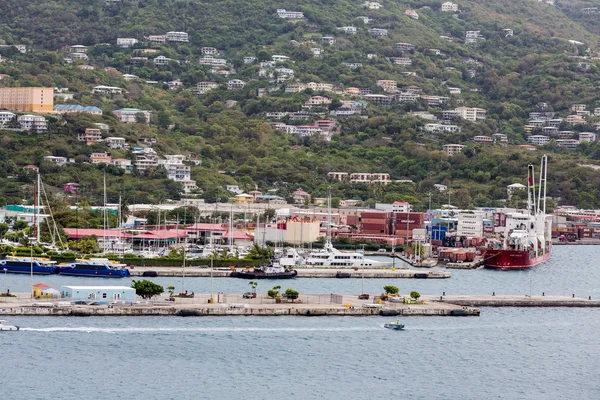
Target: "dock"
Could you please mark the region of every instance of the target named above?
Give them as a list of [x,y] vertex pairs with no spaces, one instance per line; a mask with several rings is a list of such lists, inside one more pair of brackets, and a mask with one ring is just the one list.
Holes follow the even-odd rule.
[[68,302],[58,300],[30,300],[28,293],[19,293],[17,298],[0,298],[0,316],[387,316],[480,316],[481,308],[490,307],[545,307],[600,308],[600,301],[576,297],[559,296],[491,295],[461,295],[443,296],[425,295],[420,298],[418,303],[411,299],[396,298],[392,301],[378,302],[378,295],[370,295],[369,299],[359,299],[357,294],[301,294],[297,300],[282,299],[276,300],[261,294],[254,298],[245,298],[240,294],[213,294],[213,303],[209,302],[211,294],[198,294],[193,298],[177,298],[173,302],[162,296],[149,301],[140,300],[131,305],[121,304],[87,305],[74,305]]
[[372,294],[368,300],[360,300],[357,295],[317,294],[300,295],[299,299],[293,300],[282,299],[278,301],[261,295],[256,298],[248,299],[239,294],[218,294],[213,297],[215,303],[209,303],[210,294],[201,294],[191,298],[176,298],[175,302],[167,301],[165,297],[152,301],[141,301],[134,305],[74,305],[60,301],[32,301],[21,297],[28,295],[24,292],[18,297],[0,303],[0,316],[387,316],[479,316],[481,311],[477,308],[429,300],[407,303],[386,301],[379,303]]
[[[472,307],[566,307],[589,308],[596,308],[600,307],[600,301],[589,298],[561,296],[540,296],[518,295],[454,295],[452,296],[439,296],[436,301],[444,302],[456,305]],[[433,297],[427,296],[431,299]]]
[[[363,278],[372,279],[376,278],[387,279],[399,278],[400,279],[447,279],[451,277],[451,273],[444,271],[422,271],[406,269],[380,268],[357,269],[349,268],[296,268],[298,273],[297,278]],[[135,267],[130,270],[131,275],[136,277],[145,276],[174,277],[179,277],[183,276],[183,268],[179,267]],[[226,268],[212,269],[204,267],[185,267],[185,277],[211,277],[230,277],[233,270]]]

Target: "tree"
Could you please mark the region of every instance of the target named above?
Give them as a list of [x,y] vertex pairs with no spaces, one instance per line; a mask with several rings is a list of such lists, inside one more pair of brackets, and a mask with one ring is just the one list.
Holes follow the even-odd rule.
[[12,229],[16,231],[20,231],[28,227],[28,223],[26,221],[22,220],[18,220],[13,223]]
[[251,287],[253,295],[254,294],[256,293],[256,289],[258,285],[258,282],[254,281],[250,281],[249,284]]
[[281,286],[274,286],[272,289],[268,290],[267,294],[269,298],[273,298],[274,299],[278,297],[279,295],[279,291],[281,288]]
[[411,291],[410,293],[410,297],[414,299],[416,301],[422,296],[416,291]]
[[0,237],[4,237],[4,235],[8,232],[9,228],[9,226],[8,225],[4,223],[0,223]]
[[399,288],[395,286],[391,285],[386,285],[388,286],[384,286],[383,288],[386,294],[396,295],[399,294]]
[[164,292],[164,287],[153,282],[148,280],[143,280],[139,281],[133,280],[131,287],[136,290],[136,294],[143,298],[148,299],[161,294]]
[[139,124],[144,124],[148,123],[148,121],[144,113],[140,112],[135,115],[136,121]]
[[287,290],[286,288],[285,294],[286,298],[294,300],[298,298],[299,296],[299,292],[293,289],[289,288]]

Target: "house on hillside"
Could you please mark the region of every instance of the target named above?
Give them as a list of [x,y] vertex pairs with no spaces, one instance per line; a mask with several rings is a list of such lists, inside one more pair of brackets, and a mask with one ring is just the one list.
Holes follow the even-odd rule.
[[87,128],[85,131],[78,134],[78,141],[84,142],[88,145],[92,145],[98,142],[102,141],[102,136],[101,131],[100,129],[92,128]]
[[135,108],[124,108],[122,109],[114,110],[113,112],[121,122],[126,123],[144,123],[149,124],[150,119],[151,115],[151,111],[146,110],[142,110]]

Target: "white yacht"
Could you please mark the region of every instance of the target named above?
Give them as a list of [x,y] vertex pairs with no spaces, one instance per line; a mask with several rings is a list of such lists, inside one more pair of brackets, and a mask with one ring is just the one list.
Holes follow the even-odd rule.
[[371,267],[381,264],[377,261],[364,258],[364,254],[359,252],[343,252],[334,248],[330,240],[327,240],[322,250],[321,249],[310,252],[303,264],[309,267],[346,267],[350,268],[361,267]]
[[350,268],[365,267],[372,267],[379,264],[377,261],[364,258],[364,254],[359,252],[343,252],[334,248],[331,241],[331,194],[328,195],[328,213],[327,236],[324,247],[321,249],[310,252],[306,258],[303,264],[309,267],[346,267]]

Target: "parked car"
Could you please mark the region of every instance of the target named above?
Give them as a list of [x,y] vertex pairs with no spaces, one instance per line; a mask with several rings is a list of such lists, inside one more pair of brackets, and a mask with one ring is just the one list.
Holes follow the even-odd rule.
[[249,292],[245,292],[243,295],[243,298],[249,299],[252,298],[256,298],[256,293]]

